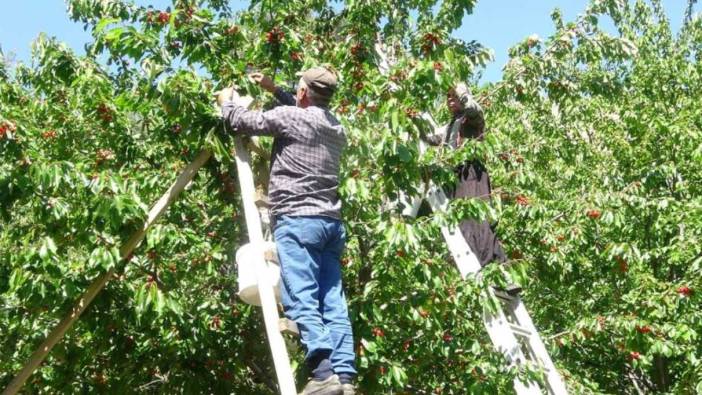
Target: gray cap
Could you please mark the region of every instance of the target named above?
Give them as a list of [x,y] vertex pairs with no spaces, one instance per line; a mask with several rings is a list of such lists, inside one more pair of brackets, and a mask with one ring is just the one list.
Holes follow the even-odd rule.
[[314,67],[301,73],[301,76],[306,85],[312,90],[319,94],[327,97],[331,97],[335,91],[337,86],[337,76],[331,71],[324,67]]

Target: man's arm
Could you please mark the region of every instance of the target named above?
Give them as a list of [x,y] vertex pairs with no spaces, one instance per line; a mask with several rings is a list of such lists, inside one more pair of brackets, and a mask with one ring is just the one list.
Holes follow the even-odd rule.
[[226,126],[231,131],[248,135],[261,135],[278,137],[288,135],[288,127],[292,121],[293,115],[290,108],[282,107],[277,107],[268,111],[253,111],[237,105],[230,101],[225,101],[222,106],[222,116]]
[[290,93],[286,91],[285,92],[282,88],[276,87],[275,91],[273,93],[278,102],[283,105],[295,106],[296,104],[296,100],[294,96]]
[[294,96],[290,93],[276,86],[272,79],[265,75],[261,73],[253,73],[249,75],[250,79],[257,83],[261,88],[273,94],[280,104],[293,106],[297,104]]

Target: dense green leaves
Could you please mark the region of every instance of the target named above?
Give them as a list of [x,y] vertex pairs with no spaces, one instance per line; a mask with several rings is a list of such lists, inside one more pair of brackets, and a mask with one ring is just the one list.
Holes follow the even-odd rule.
[[[279,85],[294,86],[301,68],[328,62],[340,72],[341,88],[332,105],[347,129],[349,144],[342,166],[341,192],[349,241],[343,265],[358,355],[360,389],[366,393],[510,393],[515,375],[540,379],[538,368],[510,369],[489,341],[482,324],[482,313],[494,305],[484,292],[489,283],[503,283],[501,267],[486,267],[482,277],[461,281],[441,238],[440,226],[470,217],[493,220],[511,259],[510,274],[524,286],[527,305],[557,366],[573,393],[634,393],[637,387],[647,392],[694,393],[702,380],[700,295],[702,256],[702,116],[697,97],[702,84],[702,21],[693,18],[674,36],[658,3],[595,0],[575,22],[565,22],[557,10],[552,16],[557,30],[550,38],[529,37],[514,46],[502,81],[475,89],[487,115],[488,137],[454,152],[433,148],[421,154],[418,137],[431,127],[422,114],[440,124],[449,121],[443,98],[454,81],[468,79],[491,55],[479,44],[450,37],[475,1],[255,1],[235,15],[224,1],[176,1],[165,11],[124,1],[69,0],[70,18],[84,23],[94,36],[86,57],[78,57],[56,40],[42,37],[34,44],[34,65],[8,65],[0,58],[0,155],[0,387],[9,381],[50,329],[96,276],[115,266],[118,274],[27,384],[29,392],[106,392],[265,393],[274,391],[274,377],[258,310],[237,302],[233,255],[247,237],[240,220],[235,172],[229,163],[231,144],[215,115],[212,92],[233,82],[259,99],[254,106],[267,109],[272,100],[242,77],[252,69],[271,74]],[[420,182],[429,178],[444,186],[453,182],[453,166],[480,157],[491,171],[493,201],[455,201],[446,214],[426,214],[414,219],[401,216],[400,195],[418,193]],[[202,147],[214,149],[215,157],[149,234],[135,254],[120,262],[118,248],[142,222],[147,210]],[[618,34],[607,34],[597,23],[611,17]],[[265,157],[255,154],[258,176],[265,177]],[[269,138],[258,143],[269,149]]]

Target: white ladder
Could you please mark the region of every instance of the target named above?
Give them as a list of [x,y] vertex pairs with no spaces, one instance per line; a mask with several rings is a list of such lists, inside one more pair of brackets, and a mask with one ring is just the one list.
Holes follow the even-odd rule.
[[[292,369],[285,342],[282,333],[295,333],[297,329],[293,322],[279,316],[274,289],[268,274],[268,265],[267,260],[277,260],[277,254],[266,247],[263,230],[262,221],[263,216],[256,204],[256,195],[253,174],[251,167],[251,158],[240,136],[236,136],[234,140],[235,144],[235,158],[247,229],[249,237],[249,244],[256,246],[254,258],[256,260],[258,288],[267,336],[272,355],[278,383],[281,395],[296,395],[297,392]],[[249,97],[235,97],[237,104],[248,108],[253,100]],[[267,225],[267,218],[263,222]]]
[[[497,298],[500,302],[495,312],[484,312],[483,321],[492,343],[506,358],[512,365],[519,365],[529,361],[538,364],[543,370],[545,374],[545,388],[541,389],[537,382],[524,382],[515,377],[514,386],[517,395],[542,394],[544,390],[547,394],[560,395],[567,395],[566,387],[554,365],[524,305],[519,296],[513,296],[495,290],[491,287],[488,291],[490,297]],[[441,230],[450,252],[456,264],[463,279],[480,271],[481,265],[457,226],[449,227],[444,226]],[[449,202],[443,190],[430,183],[427,187],[428,191],[426,199],[434,212],[445,212]],[[415,217],[423,198],[415,198],[402,213]],[[406,205],[408,199],[403,198]]]

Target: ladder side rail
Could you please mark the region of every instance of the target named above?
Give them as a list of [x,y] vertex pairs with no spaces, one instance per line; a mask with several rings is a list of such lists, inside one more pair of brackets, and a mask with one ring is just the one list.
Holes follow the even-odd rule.
[[[483,317],[484,324],[490,338],[496,349],[498,349],[512,365],[520,365],[527,361],[516,337],[509,326],[507,319],[500,307],[494,312],[484,312]],[[541,395],[542,393],[537,383],[533,382],[523,382],[515,377],[514,382],[515,392],[519,395]],[[488,295],[492,298],[496,297],[491,288]]]
[[525,328],[533,334],[533,336],[528,337],[529,345],[536,355],[540,363],[546,370],[546,374],[547,380],[551,389],[555,395],[565,395],[568,393],[565,385],[558,371],[553,363],[547,350],[524,304],[518,296],[513,302],[513,308],[514,314],[517,319],[519,325]]
[[256,261],[258,287],[267,335],[272,354],[280,391],[282,395],[293,395],[297,393],[290,361],[283,337],[279,330],[279,317],[272,283],[267,275],[267,263],[264,258],[263,244],[264,240],[259,210],[255,203],[255,191],[253,175],[250,164],[250,156],[243,143],[241,137],[237,136],[235,140],[235,157],[248,234],[250,243],[261,247],[255,257]]
[[[477,258],[465,240],[458,226],[455,225],[450,228],[442,226],[441,230],[449,249],[463,279],[465,279],[471,274],[476,274],[481,270],[481,266]],[[448,205],[448,199],[442,190],[430,183],[430,190],[427,199],[434,212],[445,212]]]
[[[3,391],[1,395],[9,395],[18,393],[26,381],[40,365],[52,349],[79,318],[84,311],[112,278],[117,271],[114,267],[96,278],[76,302],[69,314],[62,319],[51,331],[46,338],[30,357],[28,362]],[[146,219],[140,229],[136,230],[126,242],[120,247],[120,259],[127,259],[139,245],[149,228],[154,224],[192,180],[198,171],[211,156],[211,152],[207,149],[200,151],[196,157],[179,175],[169,188],[152,207],[149,211]]]
[[[509,326],[508,320],[499,307],[496,312],[489,314],[485,313],[483,318],[484,324],[493,344],[506,358],[511,364],[520,364],[526,360],[516,337]],[[481,269],[481,265],[457,226],[450,227],[442,227],[442,233],[461,275],[464,280],[471,274],[477,274]],[[427,199],[434,212],[445,212],[449,203],[444,191],[432,184]],[[514,384],[515,391],[519,395],[539,395],[541,391],[536,383],[525,383],[515,377]],[[496,298],[491,288],[490,297]]]

